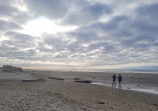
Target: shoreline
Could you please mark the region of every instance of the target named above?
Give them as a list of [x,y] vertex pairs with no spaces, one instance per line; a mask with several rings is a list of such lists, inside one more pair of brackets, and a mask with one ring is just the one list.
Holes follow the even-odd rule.
[[138,85],[136,84],[132,84],[128,85],[130,84],[126,85],[125,84],[121,86],[118,85],[114,86],[113,86],[110,84],[97,83],[93,83],[91,84],[100,85],[106,87],[114,88],[122,90],[126,90],[140,92],[151,94],[158,95],[158,92],[157,87],[153,87],[151,88],[143,86],[144,87],[138,87]]
[[[82,69],[84,70],[80,69],[71,69],[65,70],[67,69],[62,69],[56,70],[58,69],[54,70],[53,69],[51,70],[46,70],[48,69],[44,70],[43,69],[39,70],[41,69],[37,70],[39,69],[36,70],[36,68],[35,71],[41,71],[47,72],[45,71],[54,72],[80,72],[84,73],[85,72],[96,73],[100,72],[98,73],[125,73],[138,74],[136,73],[143,74],[158,74],[158,70],[140,70],[136,69],[138,70],[124,69],[107,69],[103,70],[105,69],[101,70],[103,69],[97,69],[99,70],[95,69]],[[34,70],[34,69],[23,69],[27,71],[27,70],[31,71]]]

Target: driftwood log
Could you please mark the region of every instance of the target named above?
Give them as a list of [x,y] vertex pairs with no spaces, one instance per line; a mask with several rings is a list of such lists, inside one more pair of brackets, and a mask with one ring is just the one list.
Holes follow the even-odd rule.
[[60,80],[65,80],[63,78],[59,78],[53,77],[48,77],[49,79]]
[[90,80],[75,80],[75,82],[80,83],[92,83],[92,81]]
[[46,80],[44,79],[37,79],[33,80],[22,80],[22,82],[42,82]]

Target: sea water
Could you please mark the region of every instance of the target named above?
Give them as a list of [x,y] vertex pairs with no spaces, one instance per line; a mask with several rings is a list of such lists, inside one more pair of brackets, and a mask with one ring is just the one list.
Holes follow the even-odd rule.
[[156,94],[158,95],[158,88],[156,87],[151,87],[143,85],[133,84],[117,84],[113,86],[111,85],[113,84],[108,83],[94,82],[91,84],[102,85],[103,86],[116,88],[126,90],[131,90],[136,91],[149,93]]

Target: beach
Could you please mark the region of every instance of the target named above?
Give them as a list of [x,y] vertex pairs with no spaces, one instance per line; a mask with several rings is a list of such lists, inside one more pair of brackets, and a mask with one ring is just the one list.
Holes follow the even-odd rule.
[[[103,72],[92,72],[58,71],[31,71],[25,70],[27,71],[15,73],[9,72],[4,72],[0,71],[0,110],[3,111],[158,111],[158,95],[156,94],[136,91],[128,90],[123,90],[118,88],[105,86],[96,84],[92,84],[95,83],[111,84],[111,82],[113,73]],[[158,74],[139,74],[125,73],[120,75],[124,76],[123,77],[123,84],[121,85],[135,84],[141,87],[157,87],[158,83]],[[80,80],[89,80],[93,83],[79,83],[74,81],[79,79]]]

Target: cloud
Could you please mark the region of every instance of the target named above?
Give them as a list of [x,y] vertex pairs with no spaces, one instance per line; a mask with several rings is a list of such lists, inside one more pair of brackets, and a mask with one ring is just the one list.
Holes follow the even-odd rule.
[[16,1],[12,0],[12,1],[7,0],[3,1],[5,0],[0,0],[0,15],[1,17],[6,16],[12,16],[17,13],[18,13],[18,9],[10,5]]
[[[142,64],[146,66],[150,65],[153,66],[158,62],[157,58],[158,52],[158,37],[157,39],[158,31],[158,22],[157,24],[158,15],[157,11],[158,3],[153,0],[146,1],[140,0],[141,1],[133,0],[128,1],[122,0],[118,1],[112,0],[109,1],[101,0],[30,0],[22,1],[16,0],[6,0],[0,2],[0,16],[1,14],[0,23],[0,58],[7,60],[2,62],[4,63],[14,61],[18,64],[22,64],[22,66],[29,66],[29,62],[31,67],[36,64],[37,66],[41,66],[40,64],[48,66],[58,65],[62,67],[66,65],[69,66],[95,68],[93,67],[100,68],[125,67],[129,63],[128,67],[135,65],[137,67]],[[56,30],[58,25],[61,28],[75,26],[74,30],[60,31],[60,30],[55,33],[50,33]],[[46,26],[45,21],[40,26],[41,18],[45,18],[45,20],[50,20]],[[32,27],[37,33],[35,37],[31,29]],[[55,24],[53,28],[47,25],[51,23]],[[30,27],[27,29],[24,28],[30,23]],[[39,30],[38,27],[41,27],[45,29]]]
[[[153,24],[150,24],[152,23],[146,21],[146,16],[142,16],[145,18],[143,19],[138,16],[141,16],[139,12],[141,10],[139,9],[144,10],[141,8],[139,7],[135,12],[136,17],[134,19],[127,16],[114,16],[110,21],[106,22],[97,22],[91,25],[85,27],[84,26],[82,30],[89,31],[95,32],[99,35],[101,33],[105,36],[101,38],[103,39],[101,40],[113,40],[114,43],[116,41],[120,42],[124,49],[125,48],[131,47],[135,48],[142,49],[142,52],[146,48],[153,45],[154,41],[158,40],[156,36],[158,32],[157,31],[158,26],[157,23]],[[152,7],[149,5],[145,5],[147,6],[143,6],[143,8],[146,7]],[[146,9],[146,13],[150,13],[150,9],[148,12]],[[151,18],[149,21],[153,21],[152,19],[154,17],[151,17]],[[155,16],[155,15],[156,14],[152,15]]]
[[29,35],[21,33],[15,32],[6,32],[4,35],[10,40],[1,41],[3,42],[0,44],[3,44],[1,45],[6,44],[18,47],[19,48],[25,49],[26,48],[34,47],[36,43],[35,42],[35,38]]
[[65,17],[63,16],[67,13],[68,9],[68,5],[69,3],[65,0],[44,0],[46,1],[40,0],[26,0],[28,1],[24,1],[26,2],[28,7],[29,7],[30,11],[32,11],[36,14],[40,16],[40,15],[45,16],[49,18],[56,18]]
[[5,32],[5,36],[9,39],[1,41],[1,46],[0,50],[1,54],[0,56],[3,57],[5,57],[17,59],[21,57],[26,58],[24,57],[28,57],[29,59],[30,55],[36,54],[32,52],[36,52],[32,49],[34,49],[36,45],[35,39],[32,37],[28,35],[20,33],[14,32],[7,32],[6,34]]
[[100,17],[104,15],[108,15],[112,13],[112,10],[110,6],[103,4],[95,3],[97,4],[91,4],[88,2],[82,4],[86,4],[84,5],[78,6],[77,4],[76,8],[78,9],[73,11],[65,18],[64,23],[74,24],[81,25],[83,25],[89,23],[94,22],[100,18]]
[[49,47],[44,44],[46,43],[40,42],[39,41],[37,48],[37,50],[41,51],[39,52],[44,52],[48,53],[52,52],[52,47]]
[[[103,47],[105,51],[101,52],[101,57],[103,57],[102,55],[106,53],[104,52],[108,52],[112,51],[115,56],[117,61],[119,62],[121,60],[122,63],[127,62],[141,62],[146,61],[151,62],[155,62],[155,56],[158,52],[153,51],[151,51],[156,49],[156,47],[153,47],[156,41],[158,40],[156,34],[157,36],[158,31],[157,30],[157,23],[153,24],[150,24],[152,23],[146,21],[146,16],[142,16],[145,18],[143,19],[138,17],[141,16],[139,11],[144,9],[142,8],[145,8],[145,13],[150,13],[151,10],[146,10],[150,7],[152,7],[152,5],[144,5],[146,6],[139,7],[135,12],[136,17],[134,19],[126,16],[114,16],[110,21],[106,22],[98,22],[88,26],[82,27],[81,26],[79,30],[80,31],[76,30],[77,34],[73,33],[73,36],[77,36],[77,39],[78,37],[80,41],[87,41],[87,43],[93,41],[112,41],[111,43],[101,42],[97,44],[93,44],[89,45],[87,49],[91,50],[94,49],[98,49],[99,47]],[[152,17],[151,16],[149,21],[155,21],[151,19],[155,17],[155,13]],[[106,57],[110,56],[111,52],[107,54]],[[102,33],[101,37],[99,37],[100,32],[101,33]],[[131,54],[130,51],[134,51]],[[152,14],[149,15],[152,16]],[[93,37],[94,34],[94,39]],[[152,55],[154,56],[149,56]]]
[[26,41],[24,42],[29,41],[31,42],[33,39],[34,38],[29,35],[16,32],[6,32],[4,35],[8,37],[12,40],[23,42]]
[[13,21],[18,24],[21,25],[26,25],[28,21],[29,21],[36,18],[36,16],[29,14],[31,13],[25,12],[19,12],[19,13],[15,15],[15,16],[11,18],[11,21]]
[[18,24],[11,22],[7,22],[3,20],[0,20],[0,32],[11,30],[21,29],[21,26]]
[[65,0],[44,0],[46,1],[40,0],[27,0],[26,2],[29,9],[35,13],[36,14],[40,16],[41,15],[45,16],[51,19],[60,19],[58,20],[63,21],[64,24],[76,24],[81,25],[85,23],[94,21],[98,19],[100,17],[105,14],[110,14],[112,11],[111,7],[107,5],[103,4],[95,3],[97,4],[92,4],[92,3],[85,0],[69,0],[69,2],[68,2]]
[[137,8],[136,10],[138,15],[140,15],[139,19],[140,17],[140,19],[149,20],[148,22],[155,22],[157,20],[158,16],[157,9],[158,11],[158,3],[154,3],[156,4],[151,4],[142,6]]
[[64,50],[66,45],[67,45],[67,41],[63,39],[61,35],[55,35],[57,36],[52,35],[48,35],[46,34],[44,38],[44,43],[50,46],[56,51],[60,51]]

